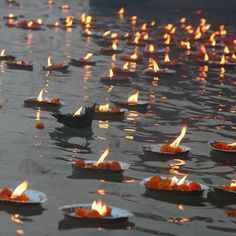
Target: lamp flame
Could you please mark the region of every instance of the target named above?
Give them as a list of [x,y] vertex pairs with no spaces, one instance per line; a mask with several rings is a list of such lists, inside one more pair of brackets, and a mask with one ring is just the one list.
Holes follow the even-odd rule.
[[24,181],[16,187],[12,194],[10,198],[13,199],[17,198],[18,197],[27,189],[29,184],[27,180]]
[[83,59],[86,61],[90,59],[93,55],[93,53],[87,53],[87,54]]
[[129,97],[127,101],[130,103],[137,103],[138,102],[139,92],[138,90],[137,92]]
[[173,178],[172,176],[171,183],[170,185],[172,186],[177,185],[182,185],[187,177],[189,175],[185,175],[183,178],[179,179],[178,178],[174,176]]
[[221,58],[220,64],[223,65],[227,64],[226,63],[226,59],[224,53]]
[[178,147],[178,146],[185,135],[187,130],[187,126],[185,124],[182,128],[181,133],[170,145],[172,147]]
[[126,62],[123,66],[124,71],[125,70],[128,70],[129,62]]
[[4,56],[5,55],[5,51],[7,50],[3,49],[1,52],[0,56]]
[[158,72],[160,70],[158,65],[156,61],[157,60],[152,59],[154,58],[149,58],[149,67],[153,68],[154,72]]
[[52,65],[51,60],[51,56],[48,56],[48,67],[50,67]]
[[99,164],[103,162],[109,153],[109,148],[106,148],[105,150],[98,160],[98,161],[93,164],[94,166],[98,166]]
[[107,112],[109,109],[109,103],[104,105],[99,105],[99,111],[102,112]]
[[44,89],[41,89],[41,90],[38,96],[37,101],[42,102],[43,100],[43,95]]
[[112,44],[112,48],[113,50],[117,50],[117,45],[114,41]]
[[82,107],[82,106],[72,115],[75,116],[80,116],[81,115]]
[[100,214],[98,215],[104,216],[106,215],[108,211],[108,207],[107,206],[102,200],[97,200],[99,201],[94,201],[92,204],[92,205],[91,209],[96,211]]
[[164,61],[166,63],[170,63],[170,58],[168,54],[165,54]]

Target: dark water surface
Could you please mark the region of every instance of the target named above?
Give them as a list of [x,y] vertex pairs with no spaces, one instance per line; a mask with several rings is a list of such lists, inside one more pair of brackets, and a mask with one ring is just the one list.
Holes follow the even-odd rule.
[[[138,75],[129,86],[116,86],[108,93],[109,87],[99,81],[100,77],[108,73],[112,61],[111,57],[100,55],[100,47],[95,39],[87,39],[81,36],[82,29],[79,25],[70,31],[59,29],[50,29],[46,27],[41,31],[33,31],[5,27],[5,21],[1,20],[0,49],[5,48],[13,55],[35,63],[33,72],[6,69],[6,63],[0,63],[0,97],[6,103],[0,111],[1,142],[0,155],[0,186],[15,186],[23,180],[28,178],[31,188],[44,192],[48,195],[48,201],[39,208],[27,210],[16,207],[0,206],[1,235],[76,235],[184,235],[236,235],[236,219],[228,217],[224,210],[236,207],[236,199],[220,199],[205,193],[202,199],[183,199],[172,196],[155,198],[144,194],[145,190],[137,182],[156,173],[165,175],[176,174],[189,174],[188,178],[210,186],[225,183],[236,178],[234,163],[212,157],[207,143],[210,139],[235,141],[236,120],[235,89],[236,81],[235,72],[227,69],[222,79],[219,75],[219,69],[209,68],[204,79],[199,80],[199,66],[192,60],[183,61],[184,66],[176,75],[169,77],[159,77],[158,81],[147,79],[142,73],[147,64],[137,65]],[[66,103],[61,112],[73,112],[81,105],[92,105],[95,101],[103,103],[107,100],[123,100],[136,91],[140,91],[141,99],[148,100],[150,104],[147,114],[129,111],[124,122],[109,122],[93,121],[92,132],[77,132],[65,129],[46,111],[38,111],[24,107],[23,102],[26,97],[37,95],[47,81],[48,96],[60,98]],[[38,1],[22,0],[20,7],[8,7],[3,0],[0,4],[0,14],[1,18],[11,12],[24,15],[27,20],[42,18],[46,24],[51,24],[61,16],[73,15],[79,19],[83,11],[95,16],[100,28],[113,30],[117,29],[123,33],[130,30],[129,22],[125,20],[121,21],[114,13],[116,9],[99,9],[89,6],[87,1],[67,1],[72,8],[64,13],[58,8],[63,1],[59,1],[51,7],[42,0]],[[91,202],[101,197],[106,203],[130,210],[136,215],[126,224],[117,224],[100,227],[93,227],[65,220],[58,207],[62,205]],[[124,161],[132,165],[131,169],[124,172],[124,178],[117,181],[112,179],[104,181],[89,177],[85,178],[73,172],[70,162],[71,158],[81,158],[95,161],[100,155],[101,151],[110,146],[109,159]],[[179,132],[183,123],[188,123],[188,130],[183,142],[193,149],[187,158],[180,157],[148,159],[143,155],[142,146],[149,143],[160,143],[173,140]],[[148,11],[129,8],[128,15],[136,14],[139,16],[138,27],[145,21],[156,20],[159,26],[170,22],[177,23],[182,16],[187,16],[190,23],[195,24],[201,16],[197,16],[195,12],[167,11]],[[98,66],[84,69],[70,66],[70,74],[53,73],[46,77],[41,66],[47,64],[47,56],[51,53],[54,63],[67,62],[72,58],[83,57],[89,49],[93,52]],[[235,33],[235,18],[208,13],[204,14],[215,27],[224,22],[229,32]],[[125,41],[119,41],[119,47],[124,49],[124,53],[131,53],[134,46],[127,46]],[[35,130],[37,115],[45,125],[45,130]],[[11,220],[11,214],[21,214],[22,224]],[[124,64],[117,55],[115,63],[119,65]],[[172,57],[183,57],[181,53],[173,52]]]

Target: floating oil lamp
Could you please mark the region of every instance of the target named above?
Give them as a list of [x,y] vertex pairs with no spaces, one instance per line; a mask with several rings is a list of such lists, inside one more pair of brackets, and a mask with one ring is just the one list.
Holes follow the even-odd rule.
[[3,49],[0,54],[0,61],[6,61],[4,60],[9,61],[14,61],[16,57],[15,57],[11,55],[5,55],[6,50],[4,49]]
[[126,109],[121,109],[118,107],[110,107],[108,102],[108,104],[104,105],[99,105],[99,106],[95,108],[94,116],[94,120],[123,120],[125,116]]
[[78,19],[77,21],[76,21],[73,16],[68,16],[65,18],[60,18],[60,22],[61,21],[63,26],[61,27],[65,29],[70,28],[74,28],[76,27],[76,23],[79,23]]
[[162,67],[166,67],[176,69],[180,69],[182,65],[182,63],[181,63],[176,59],[170,59],[169,55],[167,52],[164,57],[164,61],[161,65]]
[[101,53],[105,55],[109,55],[118,54],[122,52],[122,50],[119,50],[118,51],[116,42],[113,42],[111,47],[105,48],[101,48]]
[[27,22],[29,21],[22,21],[17,23],[16,26],[18,28],[24,29],[37,30],[42,30],[42,20],[40,19],[36,19],[38,20],[31,21]]
[[135,36],[134,40],[130,40],[126,43],[129,45],[136,46],[145,46],[145,43],[141,42],[140,43],[141,37],[140,31],[139,33],[138,31],[135,35]]
[[136,93],[132,95],[125,101],[112,101],[114,104],[120,107],[123,107],[128,109],[141,110],[146,110],[149,104],[149,102],[147,101],[142,100],[138,100],[139,95],[139,91],[136,92]]
[[180,40],[179,44],[179,48],[182,49],[187,50],[191,50],[191,44],[189,40]]
[[209,144],[212,149],[212,150],[222,152],[235,154],[236,152],[236,142],[232,143],[224,141],[210,141]]
[[138,63],[142,63],[143,60],[142,57],[137,55],[137,53],[133,53],[132,55],[128,55],[126,54],[122,55],[121,59],[125,61],[133,62]]
[[13,13],[9,13],[9,15],[8,16],[4,16],[3,19],[12,20],[17,20],[18,17],[14,14]]
[[76,204],[63,206],[58,209],[62,210],[65,216],[78,219],[79,220],[89,220],[89,222],[119,222],[127,221],[128,218],[134,216],[131,212],[124,209],[118,208],[114,206],[109,206],[105,204],[102,200],[99,200],[95,201],[91,204]]
[[159,144],[147,145],[143,147],[144,152],[148,153],[152,153],[168,155],[176,155],[185,154],[189,152],[190,150],[190,148],[184,145],[179,145],[181,141],[185,135],[187,130],[187,126],[185,124],[182,128],[181,133],[172,143],[168,144]]
[[68,114],[54,113],[51,115],[54,116],[57,120],[58,122],[63,124],[66,126],[73,128],[82,128],[91,127],[93,119],[94,109],[95,109],[95,105],[91,107],[86,107],[84,113],[82,113],[82,107],[79,108],[76,112],[72,114]]
[[233,179],[230,183],[221,185],[214,186],[214,189],[217,193],[230,195],[235,196],[236,192],[236,179]]
[[158,63],[157,65],[157,61],[152,58],[149,58],[149,65],[147,69],[145,70],[144,71],[145,74],[149,76],[153,76],[166,75],[175,74],[176,72],[176,71],[171,69],[165,68],[159,68]]
[[32,62],[27,63],[22,59],[16,61],[8,60],[6,64],[7,64],[7,68],[11,69],[24,70],[32,71],[33,70],[33,66]]
[[42,88],[38,96],[39,97],[34,97],[28,98],[25,100],[24,101],[25,106],[27,107],[40,108],[55,109],[59,109],[62,105],[60,99],[56,98],[47,98],[43,97],[44,88],[43,90]]
[[118,75],[123,75],[133,77],[137,75],[136,70],[129,68],[129,64],[131,63],[127,62],[121,67],[117,66],[112,67],[113,72]]
[[124,19],[125,11],[124,7],[121,7],[117,12],[118,15],[120,19]]
[[109,148],[107,148],[100,157],[98,161],[86,160],[87,161],[81,160],[77,160],[72,164],[74,168],[81,170],[79,171],[94,172],[99,172],[103,173],[104,172],[111,173],[115,173],[122,172],[125,170],[129,169],[130,165],[127,163],[122,162],[118,161],[104,161],[107,156],[109,153]]
[[82,36],[86,37],[101,38],[102,38],[102,36],[98,34],[93,33],[90,29],[86,28],[85,27],[84,33],[83,31]]
[[225,54],[222,54],[220,61],[216,60],[210,60],[208,63],[208,65],[215,68],[219,68],[223,67],[231,69],[233,69],[236,65],[234,62],[231,62],[226,59]]
[[90,59],[93,55],[93,53],[90,53],[90,52],[86,54],[86,56],[77,60],[78,59],[71,59],[70,64],[71,65],[80,67],[89,66],[94,66],[96,65],[96,61],[91,61]]
[[152,57],[156,57],[158,52],[157,51],[154,46],[153,44],[149,44],[145,49],[143,54],[145,55],[143,56]]
[[145,187],[147,191],[150,191],[155,192],[159,194],[161,193],[166,194],[170,194],[170,193],[174,194],[173,197],[176,195],[183,195],[189,196],[193,195],[193,196],[202,194],[204,190],[208,190],[210,188],[207,186],[199,183],[195,181],[190,181],[186,180],[187,176],[186,174],[183,178],[179,179],[178,178],[174,176],[171,178],[156,175],[145,179],[141,182],[140,181],[141,186]]
[[6,187],[0,189],[0,202],[8,204],[15,204],[25,206],[27,205],[40,204],[46,201],[47,200],[47,196],[43,193],[32,189],[27,189],[28,187],[28,181],[23,181],[22,183],[17,186],[14,190],[10,188]]
[[130,83],[130,78],[128,76],[124,75],[114,75],[113,70],[114,69],[110,69],[109,72],[109,76],[102,77],[101,76],[100,81],[105,83],[108,84],[113,84],[126,83]]
[[47,66],[43,66],[43,70],[52,71],[59,71],[64,73],[68,72],[68,69],[69,65],[64,65],[60,63],[61,64],[52,64],[51,61],[51,56],[48,56],[48,64]]

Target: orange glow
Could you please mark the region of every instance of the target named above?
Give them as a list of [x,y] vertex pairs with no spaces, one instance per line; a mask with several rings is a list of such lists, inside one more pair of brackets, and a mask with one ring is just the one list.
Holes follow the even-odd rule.
[[27,27],[31,28],[33,24],[33,21],[31,21],[27,23]]
[[139,92],[138,90],[137,92],[129,97],[127,101],[129,102],[127,103],[137,103],[138,102]]
[[164,61],[166,63],[170,63],[170,59],[168,54],[165,54]]
[[43,23],[42,19],[37,19],[36,22],[41,25],[42,23],[43,25]]
[[226,63],[226,59],[224,53],[221,58],[220,64],[223,65],[227,64]]
[[106,148],[105,150],[98,160],[98,161],[93,164],[94,166],[98,166],[99,164],[103,162],[109,153],[109,148]]
[[109,71],[109,76],[111,79],[114,75],[113,70],[111,68]]
[[136,16],[132,16],[130,19],[132,25],[135,25],[137,22],[138,17]]
[[164,44],[169,45],[171,40],[171,38],[169,34],[164,34]]
[[152,20],[154,21],[151,21],[150,25],[152,26],[152,27],[156,25],[156,21]]
[[183,47],[184,47],[189,50],[191,49],[191,46],[189,41],[181,40],[180,42],[180,46]]
[[186,21],[187,19],[183,17],[178,21],[182,24],[186,23]]
[[88,61],[93,55],[93,53],[87,53],[87,54],[83,59],[84,61]]
[[3,49],[1,52],[0,56],[4,56],[5,55],[5,51],[7,50]]
[[103,33],[103,37],[107,37],[110,33],[111,35],[111,31],[106,31]]
[[200,30],[200,27],[197,27],[197,28],[194,34],[195,34],[194,37],[195,40],[200,39],[202,36],[202,34]]
[[138,57],[137,53],[135,53],[130,56],[130,57],[132,60],[136,60]]
[[85,34],[89,36],[90,35],[92,35],[91,29],[90,31],[87,27],[85,30]]
[[75,116],[80,116],[81,115],[82,107],[82,106],[72,115]]
[[156,60],[152,59],[154,58],[149,58],[149,67],[153,68],[154,72],[158,72],[160,70]]
[[219,28],[219,32],[221,36],[226,36],[227,34],[227,30],[226,30],[224,25],[220,25]]
[[38,96],[37,101],[42,102],[43,100],[43,95],[44,89],[41,89],[41,90]]
[[82,24],[84,24],[86,20],[86,14],[84,13],[83,12],[80,19]]
[[67,4],[62,4],[61,8],[62,10],[66,10],[70,9],[70,6]]
[[99,110],[101,112],[105,112],[109,111],[109,103],[105,105],[99,105],[98,111]]
[[25,223],[21,220],[20,219],[20,215],[18,214],[15,214],[11,215],[11,220],[18,224],[22,224]]
[[13,14],[11,12],[8,16],[8,18],[14,18],[16,16]]
[[142,39],[143,37],[143,40],[148,40],[149,38],[149,36],[147,32],[143,35]]
[[57,20],[54,24],[55,27],[58,27],[59,26],[59,22]]
[[148,45],[148,50],[150,53],[154,53],[155,52],[155,48],[153,44],[149,44],[151,45]]
[[71,27],[73,23],[74,17],[72,16],[67,16],[65,21],[66,25],[66,27]]
[[111,39],[118,39],[119,38],[119,34],[117,33],[112,33],[111,35]]
[[178,147],[181,141],[184,137],[186,133],[187,129],[187,127],[185,124],[182,128],[181,133],[170,145],[172,147]]
[[125,70],[128,70],[129,62],[126,62],[123,66],[122,68]]
[[[232,179],[231,184],[230,182],[230,187],[236,187],[236,179]],[[235,142],[235,144],[236,144],[236,143]]]
[[113,42],[111,47],[113,50],[117,50],[117,43]]
[[123,7],[119,9],[118,13],[121,18],[123,18],[125,13],[125,11],[124,7]]
[[209,61],[209,57],[207,53],[205,53],[204,56],[204,60],[205,62]]
[[23,181],[22,183],[17,186],[11,195],[11,197],[9,198],[14,199],[18,197],[21,196],[22,193],[27,189],[29,184],[28,185],[28,181]]
[[185,175],[183,178],[179,179],[176,177],[175,176],[171,178],[171,186],[178,185],[182,185],[184,182],[188,175]]
[[207,53],[206,48],[204,44],[202,44],[201,43],[200,50],[203,54]]
[[143,31],[146,31],[147,29],[147,23],[144,23],[141,27],[142,32]]
[[96,211],[98,212],[100,216],[106,216],[108,211],[108,206],[101,200],[97,200],[99,201],[94,201],[92,204],[92,205],[91,209]]
[[230,147],[235,146],[236,146],[236,142],[234,143],[229,144],[229,146],[232,146]]
[[225,46],[224,49],[224,54],[229,54],[230,52],[228,46]]
[[139,32],[136,32],[135,36],[134,41],[135,44],[139,44],[140,36],[141,36]]

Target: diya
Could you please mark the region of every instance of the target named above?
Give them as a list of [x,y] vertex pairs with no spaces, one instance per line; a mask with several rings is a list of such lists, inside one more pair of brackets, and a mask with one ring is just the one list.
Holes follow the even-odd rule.
[[231,154],[229,153],[235,154],[236,152],[236,142],[234,143],[232,143],[224,141],[209,141],[209,144],[212,149],[212,150],[220,152],[228,153]]
[[112,46],[110,47],[105,48],[101,48],[101,53],[104,55],[109,55],[118,54],[122,52],[122,50],[118,50],[117,48],[117,44],[116,43],[112,43]]
[[11,13],[7,16],[3,16],[3,19],[12,20],[16,20],[19,18],[14,14]]
[[160,64],[162,66],[160,67],[165,67],[173,69],[180,69],[182,65],[182,63],[181,63],[176,59],[170,59],[169,55],[166,53],[164,57],[164,61]]
[[143,61],[142,57],[137,55],[137,53],[133,53],[135,54],[129,55],[125,54],[121,56],[121,59],[124,61],[133,62],[138,63],[142,63]]
[[43,90],[42,88],[38,96],[39,97],[31,97],[24,100],[24,105],[27,107],[38,108],[55,109],[59,109],[62,105],[60,99],[56,98],[47,98],[43,97],[44,88]]
[[136,70],[129,68],[129,62],[127,62],[121,67],[117,66],[113,66],[112,69],[113,72],[117,75],[122,75],[126,76],[133,77],[137,76],[137,74]]
[[98,160],[98,161],[89,160],[83,161],[85,160],[75,160],[72,164],[73,168],[78,170],[80,171],[92,173],[96,172],[97,173],[106,173],[110,174],[115,173],[121,173],[125,170],[129,169],[130,165],[127,163],[122,162],[118,161],[104,161],[105,159],[109,153],[109,149],[107,148],[103,153]]
[[43,66],[43,70],[50,71],[58,71],[63,73],[67,73],[68,71],[68,69],[69,65],[64,65],[60,63],[61,64],[52,64],[51,61],[51,56],[49,56],[48,59],[48,64],[47,66]]
[[117,107],[110,107],[109,104],[105,104],[107,105],[100,105],[97,107],[95,107],[95,109],[93,119],[96,120],[115,120],[115,121],[119,120],[123,120],[125,116],[126,109],[121,109]]
[[77,60],[78,59],[71,59],[70,64],[71,65],[79,67],[90,66],[94,66],[96,65],[96,61],[91,61],[90,59],[93,55],[93,53],[86,53],[88,54],[84,57]]
[[168,155],[174,155],[185,154],[191,150],[190,148],[184,145],[179,145],[185,135],[187,130],[187,126],[185,124],[182,128],[180,135],[171,143],[169,144],[159,144],[147,145],[143,147],[144,152],[154,153]]
[[153,44],[148,44],[143,53],[144,56],[149,57],[157,57],[157,56],[159,52],[159,51],[156,50]]
[[171,75],[176,74],[176,71],[171,69],[165,68],[159,68],[158,64],[157,64],[156,60],[152,59],[154,58],[149,58],[149,65],[147,69],[145,70],[144,71],[145,74],[149,76],[158,76]]
[[221,185],[214,186],[214,189],[216,193],[223,194],[230,196],[235,197],[236,193],[236,181],[234,178],[230,183]]
[[16,57],[11,55],[5,55],[6,50],[4,48],[1,52],[0,57],[0,61],[14,61]]
[[4,187],[1,189],[0,190],[0,203],[11,204],[13,204],[19,206],[28,206],[33,205],[40,204],[46,201],[47,201],[47,196],[43,193],[32,189],[28,189],[28,181],[25,181],[20,184],[14,189],[8,187]]
[[82,111],[82,107],[79,108],[76,112],[72,114],[68,114],[54,113],[51,115],[54,116],[57,120],[58,122],[63,124],[66,126],[73,128],[82,128],[91,127],[92,124],[94,111],[95,105],[91,107],[85,107],[85,109],[84,113],[80,112]]
[[105,204],[102,200],[96,200],[98,201],[94,201],[91,205],[90,203],[84,204],[80,204],[66,205],[59,208],[59,209],[63,211],[64,215],[67,217],[74,218],[80,220],[84,220],[86,219],[93,222],[120,222],[127,221],[128,218],[133,216],[133,215],[130,211],[113,206],[109,206]]
[[17,22],[15,26],[18,28],[24,29],[29,30],[27,29],[34,30],[42,30],[42,20],[40,19],[36,20],[27,22],[29,21],[25,21]]
[[119,84],[130,83],[130,78],[128,76],[124,75],[114,75],[113,70],[114,69],[110,69],[109,72],[109,76],[101,77],[100,80],[101,82],[111,85],[115,84]]
[[136,93],[132,95],[125,101],[112,101],[113,103],[119,107],[123,107],[128,109],[141,110],[146,110],[149,104],[149,102],[147,101],[138,100],[139,95],[139,91],[136,92]]
[[195,181],[190,181],[186,180],[187,176],[186,174],[183,178],[179,179],[178,178],[174,176],[171,178],[155,175],[156,176],[149,177],[140,182],[140,185],[146,188],[146,191],[152,191],[153,193],[162,194],[172,194],[169,196],[175,196],[179,195],[184,196],[194,196],[201,195],[204,191],[209,189],[209,187],[205,185],[199,183]]
[[23,60],[21,59],[16,61],[8,60],[6,64],[7,64],[7,68],[11,69],[24,70],[33,71],[33,65],[30,61],[28,64]]

